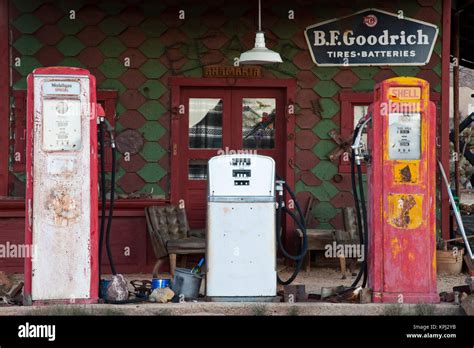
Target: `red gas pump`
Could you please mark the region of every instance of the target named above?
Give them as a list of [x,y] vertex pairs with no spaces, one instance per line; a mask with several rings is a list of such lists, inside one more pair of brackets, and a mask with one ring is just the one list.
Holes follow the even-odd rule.
[[436,146],[435,142],[436,118],[435,104],[429,100],[429,83],[421,79],[409,77],[398,77],[386,80],[377,85],[375,89],[374,103],[370,106],[368,116],[371,120],[367,123],[368,149],[367,178],[368,186],[368,206],[367,211],[369,236],[368,283],[373,292],[373,302],[412,303],[439,303],[436,280],[436,220],[435,216],[436,202]]
[[25,259],[25,304],[44,301],[90,303],[96,302],[98,298],[98,269],[97,162],[97,140],[96,89],[95,78],[85,69],[61,67],[37,68],[28,77],[28,98],[27,103],[26,216],[25,243],[32,246],[33,256]]

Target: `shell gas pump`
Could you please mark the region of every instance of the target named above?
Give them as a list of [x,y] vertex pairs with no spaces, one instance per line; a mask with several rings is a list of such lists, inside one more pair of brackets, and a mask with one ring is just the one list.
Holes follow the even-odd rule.
[[32,246],[33,256],[25,259],[25,304],[36,302],[67,302],[90,303],[96,302],[98,298],[98,230],[97,135],[96,98],[95,78],[87,70],[75,68],[53,67],[36,69],[28,77],[27,128],[27,164],[25,244]]
[[[363,188],[359,185],[359,195],[361,199],[364,231],[363,236],[368,253],[364,281],[368,279],[368,285],[372,290],[372,302],[407,303],[439,303],[436,280],[436,219],[435,215],[436,203],[436,145],[435,141],[436,121],[436,111],[434,103],[429,100],[429,83],[421,79],[409,77],[398,77],[383,81],[376,86],[374,93],[374,101],[369,108],[368,115],[360,121],[356,127],[353,147],[353,156],[358,168],[360,185],[361,181],[360,165],[362,160],[366,160],[367,176],[367,208],[363,200]],[[367,149],[362,149],[361,140],[364,127],[367,131]]]

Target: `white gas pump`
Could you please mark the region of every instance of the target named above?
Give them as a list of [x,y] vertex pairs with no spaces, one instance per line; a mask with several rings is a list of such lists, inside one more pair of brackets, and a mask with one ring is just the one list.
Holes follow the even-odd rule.
[[275,163],[273,159],[265,156],[240,154],[216,156],[209,160],[208,169],[207,243],[206,258],[207,269],[206,278],[206,296],[212,300],[239,298],[267,298],[276,296],[277,276],[276,272],[275,197]]

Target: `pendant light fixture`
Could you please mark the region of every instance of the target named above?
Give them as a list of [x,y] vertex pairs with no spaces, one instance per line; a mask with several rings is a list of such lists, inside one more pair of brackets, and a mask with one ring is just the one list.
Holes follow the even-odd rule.
[[239,64],[255,64],[259,65],[266,64],[279,63],[283,63],[279,53],[268,49],[265,44],[265,40],[264,33],[261,29],[261,0],[258,0],[258,31],[256,34],[255,43],[255,47],[250,50],[245,52],[240,55]]

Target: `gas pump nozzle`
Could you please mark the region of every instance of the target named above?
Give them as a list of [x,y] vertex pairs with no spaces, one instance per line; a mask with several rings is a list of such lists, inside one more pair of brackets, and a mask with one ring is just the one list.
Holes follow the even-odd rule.
[[107,119],[103,116],[99,117],[99,119],[100,123],[105,123],[107,132],[109,133],[110,139],[110,143],[112,148],[114,148],[116,147],[114,135],[114,128]]
[[361,160],[367,160],[367,154],[363,153],[363,143],[361,140],[362,135],[364,128],[365,128],[372,117],[370,116],[366,116],[366,117],[360,120],[356,128],[357,134],[355,139],[351,147],[354,151],[356,164],[359,165],[361,164]]

